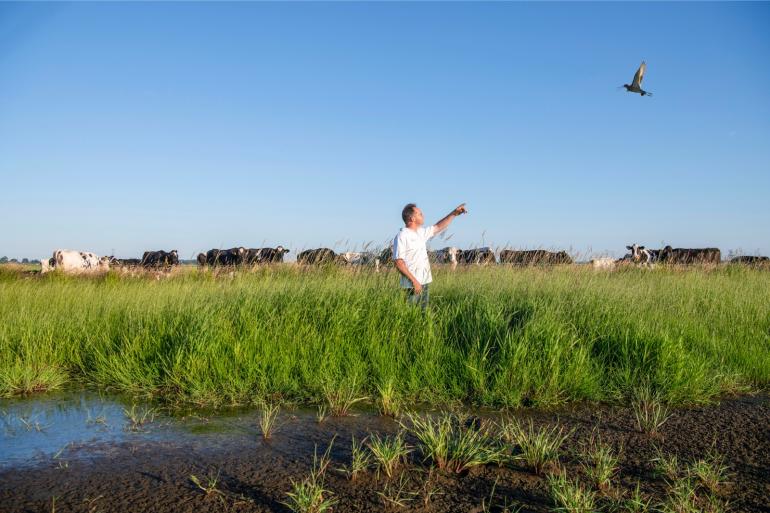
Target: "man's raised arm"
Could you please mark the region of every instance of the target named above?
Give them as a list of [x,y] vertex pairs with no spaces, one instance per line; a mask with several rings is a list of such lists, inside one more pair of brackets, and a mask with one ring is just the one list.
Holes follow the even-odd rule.
[[435,224],[435,235],[445,230],[450,224],[455,217],[467,213],[464,203],[457,207],[451,212],[446,216],[440,220]]

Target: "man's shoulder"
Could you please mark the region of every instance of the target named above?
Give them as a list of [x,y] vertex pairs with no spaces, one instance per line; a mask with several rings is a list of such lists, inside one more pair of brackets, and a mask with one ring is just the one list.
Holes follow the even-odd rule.
[[404,227],[405,228],[401,228],[394,239],[394,241],[400,243],[404,244],[408,244],[412,242],[417,238],[417,234],[414,231]]

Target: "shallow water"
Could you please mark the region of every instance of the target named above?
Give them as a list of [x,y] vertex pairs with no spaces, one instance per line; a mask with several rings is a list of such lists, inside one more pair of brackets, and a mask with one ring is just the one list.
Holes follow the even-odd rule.
[[[211,445],[213,435],[249,436],[256,433],[255,412],[237,411],[218,412],[216,416],[206,416],[189,412],[171,414],[151,404],[136,402],[124,397],[115,395],[102,395],[92,392],[64,392],[31,398],[0,399],[0,468],[34,465],[42,462],[103,455],[113,447],[127,443],[158,442],[174,443],[200,441]],[[138,417],[147,412],[146,422],[138,426],[130,420],[131,408]]]
[[[72,391],[27,398],[0,399],[0,469],[28,467],[44,463],[65,466],[71,460],[108,456],[125,447],[137,448],[153,444],[157,447],[186,447],[191,450],[215,451],[229,447],[240,447],[263,443],[258,425],[259,412],[256,408],[194,409],[169,411],[149,403],[141,403],[120,395],[106,395],[93,392]],[[392,431],[398,427],[394,421],[371,412],[360,412],[356,416],[328,419],[320,426],[317,421],[315,409],[303,408],[280,411],[277,430],[282,434],[270,447],[284,454],[299,454],[309,450],[311,454],[316,440],[334,433],[359,433],[363,436],[369,431]],[[148,411],[148,422],[136,426],[130,419],[132,407],[136,416]]]

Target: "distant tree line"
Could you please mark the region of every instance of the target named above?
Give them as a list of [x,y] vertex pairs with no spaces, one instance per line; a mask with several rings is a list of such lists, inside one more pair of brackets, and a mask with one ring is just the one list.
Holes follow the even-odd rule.
[[19,260],[14,258],[10,259],[6,256],[2,256],[0,259],[0,264],[14,263],[27,264],[40,264],[40,260],[34,259],[22,258],[20,262]]

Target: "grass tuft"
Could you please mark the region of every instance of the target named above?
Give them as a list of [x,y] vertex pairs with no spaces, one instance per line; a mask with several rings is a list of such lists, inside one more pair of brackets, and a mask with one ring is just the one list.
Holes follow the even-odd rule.
[[618,472],[618,457],[611,447],[602,443],[593,438],[589,442],[589,444],[583,455],[583,469],[585,474],[598,489],[605,493],[609,491],[612,484],[612,480]]
[[514,459],[523,461],[537,473],[542,474],[547,470],[557,467],[561,446],[572,432],[565,433],[563,427],[555,426],[549,429],[544,427],[536,429],[530,419],[526,429],[515,419],[503,421],[501,428],[502,437],[518,447],[519,453],[514,455]]
[[204,492],[206,496],[215,495],[223,495],[223,493],[218,486],[219,485],[220,471],[213,475],[210,474],[201,479],[195,475],[190,475],[190,481],[200,490]]
[[17,361],[4,368],[0,367],[0,395],[5,397],[22,396],[58,390],[68,381],[67,373],[56,366],[44,365],[27,365]]
[[653,393],[649,386],[643,386],[637,390],[636,397],[632,404],[637,426],[639,430],[652,436],[658,436],[663,425],[670,417],[668,410],[657,394]]
[[277,428],[277,421],[280,410],[280,405],[265,402],[260,405],[259,420],[259,424],[262,434],[264,440],[270,439]]
[[596,496],[594,492],[586,488],[576,480],[571,480],[562,473],[550,474],[547,479],[550,497],[556,506],[553,511],[565,513],[593,513],[597,511],[596,502]]
[[322,423],[326,420],[328,416],[328,412],[326,404],[322,404],[317,406],[316,419],[317,423],[321,424]]
[[682,472],[677,456],[673,454],[666,455],[660,448],[656,447],[655,450],[655,457],[650,461],[653,465],[653,470],[656,475],[663,477],[670,482],[676,481],[680,476]]
[[129,409],[124,408],[123,412],[128,422],[126,429],[133,431],[141,431],[149,424],[153,422],[157,413],[155,409],[147,406],[139,406],[133,404]]
[[282,503],[295,513],[323,513],[332,509],[337,502],[331,491],[325,488],[325,475],[331,461],[330,456],[334,442],[333,438],[324,454],[319,457],[316,446],[311,470],[308,476],[300,481],[292,481],[292,490],[287,493],[287,501]]
[[331,492],[324,488],[323,484],[315,480],[312,476],[300,481],[296,481],[292,480],[292,491],[287,493],[288,500],[284,503],[292,512],[299,513],[321,513],[331,510],[337,501],[332,496]]
[[459,473],[476,466],[501,462],[503,455],[503,450],[485,432],[465,426],[461,418],[452,413],[442,413],[435,417],[407,414],[409,425],[401,425],[410,430],[421,443],[421,449],[426,458],[430,458],[439,469]]
[[367,400],[368,397],[359,395],[357,385],[355,380],[351,381],[353,382],[333,385],[329,384],[325,384],[323,388],[323,393],[328,405],[329,410],[332,416],[338,417],[350,415],[351,408],[357,403]]
[[725,457],[712,450],[711,449],[705,458],[697,460],[687,467],[687,474],[694,478],[707,490],[712,493],[718,493],[727,481],[728,477],[728,467],[724,464]]
[[393,381],[389,381],[382,385],[377,386],[378,397],[377,404],[379,412],[383,415],[396,418],[400,413],[402,406],[402,401]]
[[696,483],[689,477],[678,478],[671,483],[666,500],[657,508],[661,513],[703,513],[698,503],[697,488]]
[[365,444],[365,439],[357,442],[354,436],[352,437],[351,452],[351,462],[350,466],[347,470],[348,477],[352,481],[356,480],[357,476],[370,468],[372,455],[366,449]]
[[376,434],[370,435],[367,444],[378,466],[386,475],[388,479],[392,478],[399,466],[403,464],[407,456],[412,450],[405,442],[403,432],[393,436],[385,436],[381,437]]
[[651,509],[651,500],[645,498],[641,492],[639,480],[637,483],[635,489],[630,493],[630,497],[620,500],[618,510],[624,513],[648,513]]

